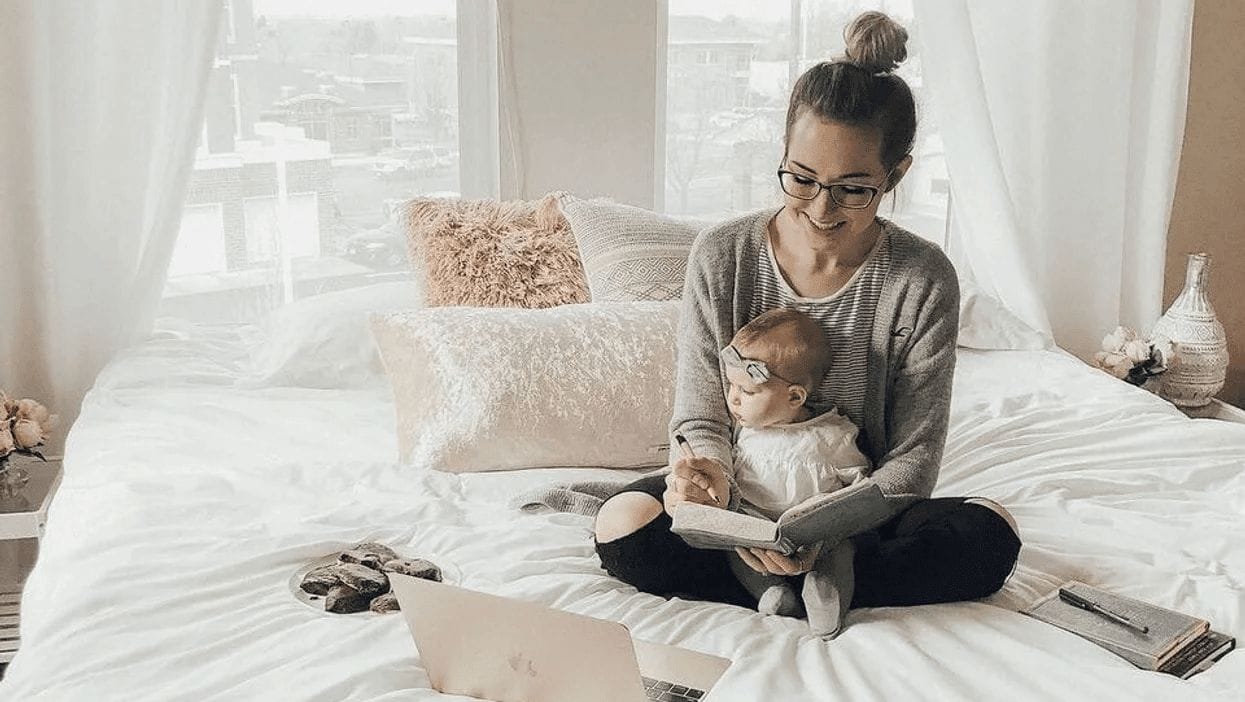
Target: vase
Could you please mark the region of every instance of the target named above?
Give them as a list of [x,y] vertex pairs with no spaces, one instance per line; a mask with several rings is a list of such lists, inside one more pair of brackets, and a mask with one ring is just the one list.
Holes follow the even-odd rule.
[[1151,338],[1165,338],[1171,342],[1178,357],[1178,364],[1163,374],[1159,395],[1180,407],[1204,407],[1224,385],[1229,359],[1224,328],[1216,315],[1208,296],[1207,281],[1211,256],[1205,253],[1189,254],[1184,288],[1169,308],[1153,327]]

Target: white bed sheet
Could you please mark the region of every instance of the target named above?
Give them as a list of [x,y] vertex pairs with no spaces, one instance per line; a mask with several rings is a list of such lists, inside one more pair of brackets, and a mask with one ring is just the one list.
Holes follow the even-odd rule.
[[22,607],[22,648],[0,686],[0,700],[205,700],[212,699],[373,700],[456,699],[433,692],[404,625],[398,616],[336,616],[313,611],[291,598],[286,579],[306,561],[361,540],[381,541],[436,560],[467,586],[626,623],[635,636],[718,654],[735,660],[712,699],[1007,700],[1245,699],[1245,654],[1234,653],[1189,683],[1137,669],[1095,646],[1014,611],[1069,576],[1209,618],[1217,629],[1245,636],[1245,426],[1185,418],[1171,406],[1055,352],[960,352],[946,461],[936,495],[987,495],[1011,508],[1025,540],[1018,569],[1001,592],[981,602],[853,611],[847,631],[832,643],[809,637],[803,621],[763,616],[737,607],[648,596],[605,576],[593,551],[588,518],[562,514],[528,515],[504,507],[511,494],[539,483],[629,474],[603,470],[551,470],[457,476],[396,464],[391,405],[383,386],[351,391],[235,388],[245,351],[238,336],[219,329],[185,337],[165,336],[127,353],[102,375],[70,437],[64,478]]

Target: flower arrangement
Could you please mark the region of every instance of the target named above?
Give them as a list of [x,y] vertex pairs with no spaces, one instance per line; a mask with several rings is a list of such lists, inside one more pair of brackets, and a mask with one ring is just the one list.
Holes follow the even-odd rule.
[[14,496],[25,484],[28,478],[27,472],[21,469],[10,469],[9,464],[10,457],[15,454],[47,460],[37,449],[46,442],[58,419],[58,415],[53,415],[40,403],[31,399],[15,399],[0,389],[0,498]]
[[1179,364],[1179,357],[1172,343],[1165,338],[1157,337],[1147,340],[1141,339],[1134,329],[1119,325],[1113,332],[1104,337],[1101,351],[1094,353],[1093,365],[1127,382],[1139,386]]

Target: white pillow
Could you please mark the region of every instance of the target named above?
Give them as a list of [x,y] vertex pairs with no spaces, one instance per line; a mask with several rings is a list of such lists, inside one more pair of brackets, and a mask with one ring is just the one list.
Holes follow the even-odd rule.
[[275,311],[267,322],[263,341],[252,351],[250,371],[243,384],[254,386],[297,386],[317,388],[335,388],[354,387],[377,381],[382,373],[374,343],[368,330],[369,314],[422,307],[423,293],[420,283],[412,281],[377,284],[318,295],[298,300]]
[[544,467],[598,467],[627,468],[666,465],[667,426],[673,409],[678,301],[660,302],[592,303],[540,309],[442,307],[373,317],[372,329],[394,392],[400,460],[449,472],[471,472]]
[[984,291],[972,281],[961,278],[959,282],[961,292],[958,346],[968,348],[984,350],[1036,350],[1053,348],[1054,342],[1049,334],[1036,330],[1017,317],[999,300]]

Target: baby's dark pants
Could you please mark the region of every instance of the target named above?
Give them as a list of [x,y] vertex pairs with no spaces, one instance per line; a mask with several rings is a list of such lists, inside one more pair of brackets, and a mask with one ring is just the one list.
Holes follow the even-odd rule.
[[[990,508],[965,501],[962,496],[921,500],[876,530],[852,537],[855,547],[855,588],[851,607],[903,606],[967,600],[983,597],[999,590],[1016,564],[1021,542],[1008,523]],[[672,520],[663,510],[654,520],[633,533],[595,546],[603,566],[609,574],[647,593],[754,606],[756,600],[744,590],[730,570],[726,551],[692,548],[670,530]],[[645,477],[623,487],[619,492],[643,492],[661,501],[665,488],[664,475]]]

